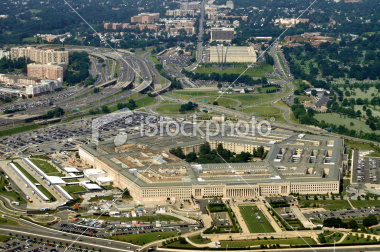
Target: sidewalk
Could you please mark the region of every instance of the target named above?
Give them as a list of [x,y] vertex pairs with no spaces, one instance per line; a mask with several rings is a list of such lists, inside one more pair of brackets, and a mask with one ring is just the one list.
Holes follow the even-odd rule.
[[242,233],[250,233],[250,232],[244,220],[241,215],[239,207],[235,205],[230,205],[231,208],[237,218],[239,224],[242,230]]

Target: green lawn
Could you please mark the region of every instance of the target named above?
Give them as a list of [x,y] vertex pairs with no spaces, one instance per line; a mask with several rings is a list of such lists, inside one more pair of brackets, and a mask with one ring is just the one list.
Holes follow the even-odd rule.
[[157,64],[161,64],[160,63],[157,59],[156,57],[157,53],[153,54],[150,54],[149,61],[155,65]]
[[[199,67],[194,70],[195,73],[203,73],[210,74],[214,72],[220,74],[225,74],[223,73],[230,74],[240,74],[248,68],[244,67],[238,67],[234,68],[232,67],[222,70],[212,67]],[[258,77],[263,78],[261,77],[266,77],[265,72],[274,72],[273,67],[270,65],[266,63],[256,63],[254,67],[248,69],[243,75],[247,75],[251,77]]]
[[[224,93],[217,101],[221,100],[223,98],[227,99],[240,100],[242,106],[249,105],[255,102],[259,102],[272,97],[276,94],[272,93],[265,93],[267,88],[262,88],[263,93],[252,93],[242,94],[238,93],[230,94]],[[197,100],[203,100],[207,99],[211,103],[219,97],[223,93],[218,93],[218,90],[210,90],[192,91],[188,91],[182,90],[180,91],[173,91],[171,94],[180,98],[188,99],[193,97]],[[221,107],[224,102],[231,103],[222,100]],[[196,97],[200,95],[202,97]]]
[[276,122],[286,122],[282,115],[282,111],[279,109],[272,106],[267,106],[269,107],[252,107],[240,109],[238,110],[240,111],[253,114],[253,116],[255,116],[268,119],[274,118]]
[[0,242],[3,242],[9,239],[10,238],[12,237],[9,237],[11,236],[5,235],[0,234]]
[[[16,162],[13,162],[25,176],[33,183],[39,183],[36,179],[25,170],[21,165]],[[41,185],[37,187],[46,197],[50,199],[51,202],[55,202],[56,200],[56,198],[42,185]]]
[[[37,38],[35,37],[26,37],[28,38],[23,38],[23,42],[28,43],[37,42]],[[40,20],[38,19],[36,18],[36,20]]]
[[311,207],[317,204],[317,207],[321,207],[326,209],[327,210],[332,210],[347,209],[351,208],[351,207],[347,200],[344,200],[337,199],[333,200],[298,200],[300,207]]
[[[157,113],[164,114],[180,114],[179,110],[182,104],[168,101],[163,101],[159,106],[155,108],[155,110]],[[195,112],[195,110],[190,110],[185,112],[186,114],[190,114]]]
[[[3,218],[4,217],[0,217],[0,225],[11,225],[16,226],[14,225],[19,225],[19,223],[17,221],[9,219],[5,217]],[[0,238],[1,240],[1,236]]]
[[[301,207],[311,207],[315,206],[316,203],[318,207],[322,207],[326,209],[327,210],[334,210],[347,209],[352,208],[348,202],[347,200],[341,200],[337,198],[334,200],[300,200],[299,203]],[[380,206],[380,200],[356,200],[356,197],[355,200],[350,200],[351,204],[356,208],[367,207]]]
[[189,240],[193,242],[193,243],[200,244],[207,244],[211,242],[212,241],[208,238],[202,238],[202,236],[201,235],[197,235],[195,236],[189,237]]
[[107,239],[115,240],[132,243],[138,245],[143,245],[154,241],[168,238],[177,236],[179,234],[175,231],[170,231],[166,232],[149,233],[139,234],[132,234],[116,236],[108,236]]
[[120,76],[120,69],[121,65],[120,61],[116,61],[115,72],[117,75],[118,76]]
[[51,176],[65,176],[59,172],[56,167],[50,164],[49,162],[41,160],[35,159],[30,159],[35,165],[48,175]]
[[351,235],[349,235],[339,244],[347,244],[364,243],[380,243],[376,241],[369,239],[367,242],[367,238],[362,238]]
[[351,154],[351,148],[357,149],[360,150],[373,150],[374,152],[367,156],[371,156],[378,157],[380,156],[380,152],[376,151],[376,149],[369,144],[364,142],[360,142],[351,140],[345,139],[345,146],[347,149],[347,155],[348,153],[350,158]]
[[154,104],[158,102],[154,97],[152,97],[146,96],[146,97],[136,100],[136,104],[138,107],[139,108],[149,106]]
[[[261,210],[260,210],[255,206],[239,206],[240,212],[248,228],[251,233],[266,233],[275,232],[274,228],[271,225],[267,219],[264,215]],[[259,219],[256,217],[260,217],[263,223],[261,223]],[[257,210],[257,214],[256,216],[256,212]]]
[[29,11],[33,13],[39,13],[43,11],[39,9],[38,9],[30,9]]
[[300,239],[302,238],[284,239],[270,239],[269,236],[267,240],[262,239],[258,240],[253,240],[233,241],[221,241],[221,246],[222,248],[226,248],[226,244],[228,244],[228,248],[245,248],[249,246],[258,246],[262,244],[265,245],[271,245],[275,244],[286,245],[307,245],[305,242],[304,240],[311,245],[316,245],[316,243],[313,238],[308,238]]
[[284,71],[285,74],[287,75],[288,74],[283,61],[280,55],[280,53],[277,53],[278,58],[281,66]]
[[86,190],[86,189],[79,185],[67,185],[62,187],[66,192],[70,193],[85,192]]
[[368,207],[379,206],[380,206],[380,200],[350,200],[351,204],[356,208]]
[[110,196],[101,196],[93,197],[89,199],[90,202],[102,200],[111,200],[113,199],[113,195],[108,195]]
[[[365,133],[373,133],[380,134],[380,130],[372,131],[369,127],[369,126],[365,124],[365,121],[361,121],[357,119],[347,117],[347,116],[336,114],[338,113],[316,113],[314,117],[319,121],[320,121],[324,120],[325,122],[334,124],[337,126],[342,125],[351,130],[355,130],[358,134],[361,130]],[[353,126],[351,126],[351,123],[353,123]]]
[[[238,102],[235,100],[231,98],[224,98],[222,97],[217,100],[219,106],[226,107],[226,108],[230,108],[234,107],[238,105]],[[194,99],[197,102],[205,102],[210,104],[214,104],[213,103],[217,97],[212,97],[211,99],[208,97],[198,97]],[[204,100],[208,100],[207,102]]]
[[23,132],[28,131],[35,130],[41,128],[42,126],[36,124],[32,124],[32,125],[23,126],[6,130],[4,130],[0,131],[0,137],[6,136]]
[[[371,87],[367,90],[363,90],[365,91],[363,92],[358,88],[353,88],[353,90],[350,90],[348,87],[345,92],[344,88],[338,88],[343,91],[344,97],[344,98],[351,99],[349,98],[354,98],[355,100],[359,98],[363,99],[368,98],[370,101],[372,98],[371,94],[379,95],[377,94],[379,93],[378,91],[375,87]],[[346,91],[350,91],[350,96],[346,96],[345,93]]]

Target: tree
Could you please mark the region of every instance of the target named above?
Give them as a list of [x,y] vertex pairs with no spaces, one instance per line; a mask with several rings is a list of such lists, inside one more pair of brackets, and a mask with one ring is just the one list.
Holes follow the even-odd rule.
[[355,220],[351,220],[348,224],[351,229],[355,229],[358,228],[358,225],[356,221]]
[[366,112],[366,116],[368,117],[372,116],[372,111],[369,109],[367,109]]
[[102,112],[106,114],[110,113],[110,109],[106,106],[104,106],[106,105],[102,106]]
[[209,154],[211,152],[211,148],[209,143],[207,142],[203,144],[200,146],[200,154],[204,155],[205,154]]
[[192,162],[196,160],[197,158],[197,157],[196,153],[192,152],[188,153],[190,154],[187,154],[185,158],[186,162]]
[[372,226],[378,224],[378,221],[375,215],[370,214],[369,216],[363,219],[363,225],[366,227]]
[[316,96],[317,94],[317,92],[314,88],[311,92],[311,95]]
[[214,100],[213,105],[218,105],[218,103],[219,102],[215,101]]
[[264,56],[266,63],[270,65],[274,65],[274,60],[272,56],[267,52],[265,52]]

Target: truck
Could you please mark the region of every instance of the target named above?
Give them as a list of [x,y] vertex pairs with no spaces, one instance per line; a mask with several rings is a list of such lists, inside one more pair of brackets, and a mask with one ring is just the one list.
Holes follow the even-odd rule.
[[13,201],[12,204],[15,205],[20,205],[20,203],[18,202]]

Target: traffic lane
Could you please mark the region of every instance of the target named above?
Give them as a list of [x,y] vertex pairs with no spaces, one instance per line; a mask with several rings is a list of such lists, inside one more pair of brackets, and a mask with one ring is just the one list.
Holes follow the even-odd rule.
[[54,230],[46,230],[42,228],[37,228],[17,226],[12,226],[10,229],[9,226],[0,225],[0,232],[8,236],[10,232],[13,235],[17,233],[18,234],[38,237],[48,239],[52,242],[53,241],[59,241],[71,244],[76,244],[76,246],[80,245],[85,246],[91,246],[101,248],[106,248],[111,250],[109,251],[117,250],[122,251],[126,251],[126,247],[130,247],[131,251],[138,249],[141,246],[134,245],[126,242],[122,242],[113,240],[109,240],[81,235],[72,234]]

